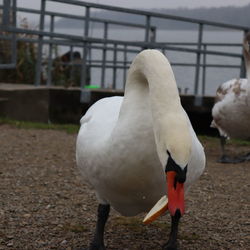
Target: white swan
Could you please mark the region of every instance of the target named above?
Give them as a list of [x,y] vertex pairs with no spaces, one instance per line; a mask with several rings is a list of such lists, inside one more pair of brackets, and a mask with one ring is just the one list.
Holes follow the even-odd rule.
[[76,154],[77,164],[85,180],[96,192],[99,203],[97,227],[95,235],[89,249],[105,249],[103,239],[104,226],[109,214],[109,204],[124,216],[133,216],[141,212],[148,211],[166,192],[166,173],[169,179],[168,188],[168,208],[172,217],[172,231],[168,242],[164,249],[176,249],[176,239],[179,219],[184,211],[183,182],[187,191],[192,183],[199,178],[205,168],[205,157],[203,148],[196,136],[187,115],[181,105],[179,94],[170,64],[163,54],[156,50],[145,50],[136,56],[128,72],[124,97],[114,97],[101,99],[93,105],[81,119],[81,126],[77,140]]
[[212,110],[213,120],[211,126],[217,128],[221,137],[221,143],[222,155],[220,161],[224,163],[231,162],[237,162],[245,160],[250,157],[245,158],[243,157],[236,159],[231,159],[225,155],[225,145],[226,139],[231,138],[243,139],[250,140],[250,56],[249,49],[250,33],[246,33],[248,34],[244,37],[243,46],[243,55],[244,55],[246,71],[247,75],[247,79],[233,79],[228,81],[224,83],[218,87],[216,95],[217,95],[216,102]]

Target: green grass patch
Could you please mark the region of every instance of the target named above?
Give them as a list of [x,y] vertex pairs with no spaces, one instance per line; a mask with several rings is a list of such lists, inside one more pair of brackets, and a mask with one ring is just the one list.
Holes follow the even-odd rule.
[[231,139],[233,140],[229,140],[228,139],[227,144],[231,144],[245,146],[250,146],[250,141],[243,140],[237,139]]
[[[36,122],[22,121],[15,120],[8,118],[4,117],[0,117],[0,125],[3,124],[7,124],[12,125],[18,128],[29,129],[46,129],[57,130],[61,130],[65,131],[70,134],[78,133],[80,126],[81,125],[71,124],[53,124]],[[229,139],[231,140],[227,140],[227,144],[230,145],[250,146],[250,141],[235,139]],[[215,137],[203,135],[198,135],[198,136],[201,141],[208,141],[212,142],[219,143],[219,137]]]
[[43,129],[58,130],[62,130],[68,132],[66,133],[72,134],[77,133],[79,129],[79,125],[71,124],[51,124],[35,122],[23,121],[13,120],[8,118],[0,117],[0,124],[8,124],[14,126],[18,128],[27,129]]
[[[230,139],[226,141],[226,144],[229,145],[233,145],[246,146],[250,146],[250,141],[243,140],[237,139]],[[198,138],[202,141],[200,142],[205,141],[218,143],[220,142],[220,138],[219,137],[215,137],[203,135],[199,135]]]
[[214,137],[205,135],[198,135],[198,137],[201,142],[204,141],[214,142],[218,141],[219,138],[218,137]]
[[141,219],[140,219],[136,217],[126,217],[120,216],[122,217],[117,217],[113,218],[111,223],[116,226],[124,226],[129,229],[129,230],[134,232],[139,233],[143,232],[144,229],[143,226]]
[[127,217],[119,216],[121,217],[116,217],[112,219],[112,224],[116,226],[124,226],[130,230],[135,232],[137,233],[141,233],[145,231],[147,227],[150,228],[156,228],[162,230],[170,230],[170,224],[165,222],[165,221],[163,222],[159,220],[157,220],[148,225],[143,224],[143,217]]

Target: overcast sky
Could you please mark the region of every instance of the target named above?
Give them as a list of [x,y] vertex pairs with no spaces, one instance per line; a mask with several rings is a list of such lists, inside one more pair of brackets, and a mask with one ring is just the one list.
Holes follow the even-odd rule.
[[93,2],[100,3],[111,5],[133,8],[135,7],[140,8],[169,8],[186,7],[190,8],[205,7],[215,7],[232,5],[237,6],[242,6],[247,4],[250,3],[250,0],[206,0],[208,1],[200,0],[102,0],[104,1],[97,0],[93,0],[89,2]]
[[[205,7],[213,7],[230,6],[228,5],[237,6],[242,6],[246,5],[250,3],[250,0],[206,0],[208,1],[200,0],[91,0],[87,2],[90,2],[104,4],[124,7],[131,8],[139,8],[137,9],[146,8],[169,8],[186,7],[190,8]],[[22,6],[27,7],[36,8],[40,5],[40,0],[32,0],[34,1],[26,0],[18,0],[19,5]],[[59,6],[62,4],[56,4]]]
[[[180,8],[178,7],[187,8],[210,7],[233,6],[243,6],[249,4],[250,0],[206,0],[208,1],[200,0],[89,0],[88,2],[117,6],[129,8],[143,9],[152,8]],[[46,10],[63,12],[66,13],[77,14],[81,15],[83,13],[84,9],[76,6],[74,7],[71,6],[69,12],[69,5],[47,1]],[[41,0],[17,0],[18,7],[22,7],[39,9]],[[38,17],[37,15],[30,15],[22,13],[18,16],[23,18],[23,16],[27,17],[31,21],[37,21]],[[1,3],[4,0],[0,0]]]

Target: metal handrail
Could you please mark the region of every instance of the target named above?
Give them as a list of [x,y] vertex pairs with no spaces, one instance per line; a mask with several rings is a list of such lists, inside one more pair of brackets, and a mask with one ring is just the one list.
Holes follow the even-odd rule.
[[[148,42],[126,41],[111,39],[106,39],[106,43],[109,44],[126,45],[140,47],[156,48],[165,49],[176,51],[179,51],[193,53],[197,53],[215,55],[221,56],[236,57],[241,58],[243,54],[235,53],[222,52],[218,51],[206,50],[199,49],[185,48],[174,46],[169,46],[162,43]],[[46,37],[61,38],[74,41],[81,43],[92,43],[103,44],[103,39],[101,38],[97,38],[85,37],[74,35],[70,35],[70,40],[68,34],[57,33],[55,32],[52,33],[48,31],[30,30],[28,30],[20,28],[16,28],[8,27],[6,28],[0,25],[0,28],[8,32],[19,33],[23,33],[36,35]],[[47,42],[49,43],[53,43],[53,41],[48,40]],[[207,43],[202,43],[205,44]]]
[[217,22],[207,21],[201,19],[197,19],[172,15],[153,12],[142,10],[132,9],[121,7],[112,6],[88,2],[76,0],[49,0],[47,1],[58,2],[67,4],[78,5],[76,6],[90,7],[98,9],[110,10],[120,12],[128,13],[138,15],[148,16],[166,19],[170,19],[178,21],[185,22],[200,24],[201,23],[205,25],[213,26],[238,30],[244,30],[248,31],[250,27],[239,25],[234,25],[221,23]]
[[[44,62],[42,58],[42,49],[44,44],[49,45],[47,84],[51,85],[52,51],[52,45],[62,45],[69,46],[72,53],[74,47],[78,47],[82,49],[83,58],[81,66],[82,67],[81,78],[82,88],[86,83],[86,73],[87,67],[96,68],[101,68],[101,87],[105,87],[105,68],[113,68],[112,86],[116,89],[116,81],[117,69],[123,69],[123,78],[125,79],[126,75],[126,71],[130,62],[127,59],[127,53],[137,53],[144,48],[153,48],[161,50],[164,52],[169,51],[175,51],[196,54],[196,63],[171,62],[172,66],[195,67],[194,92],[195,95],[199,95],[199,81],[201,71],[202,73],[202,79],[201,94],[205,94],[206,67],[237,68],[241,68],[241,74],[244,75],[243,58],[242,53],[237,53],[218,51],[209,47],[242,47],[241,43],[227,43],[205,42],[203,40],[204,26],[212,26],[216,27],[243,31],[244,34],[250,29],[246,26],[234,25],[220,23],[159,13],[131,9],[92,3],[76,0],[41,0],[41,6],[40,10],[29,9],[13,6],[13,13],[20,12],[26,12],[40,15],[39,30],[34,30],[17,27],[14,25],[0,25],[1,29],[15,36],[17,41],[23,41],[38,44],[38,52],[36,70],[36,77],[35,84],[39,86],[40,82],[41,69]],[[152,25],[152,18],[157,18],[197,24],[198,32],[198,38],[197,42],[156,42],[155,38],[157,26]],[[127,41],[108,38],[108,29],[110,24],[143,29],[145,35],[144,40],[138,41]],[[112,19],[96,18],[91,16],[90,12],[92,8],[127,13],[144,16],[145,18],[144,22],[135,24],[129,22],[110,20]],[[83,36],[79,35],[64,34],[55,32],[54,28],[55,24],[54,17],[63,17],[84,21],[84,29]],[[85,7],[85,16],[62,13],[46,10],[46,2],[54,2]],[[228,57],[241,59],[241,65],[229,64],[225,65],[214,63],[207,63],[206,57],[208,55]],[[92,37],[89,33],[89,22],[98,22],[103,24],[103,38],[98,38]],[[102,59],[98,60],[92,60],[92,50],[98,50],[102,52]],[[34,38],[22,38],[15,35],[19,33],[29,34],[35,36]],[[112,59],[107,60],[107,51],[112,51],[113,55]],[[50,16],[50,24],[45,24],[45,16]],[[0,35],[1,39],[11,40],[11,37]],[[119,59],[117,54],[123,52],[123,60]],[[49,31],[45,31],[44,28],[49,25]],[[13,64],[9,65],[5,67],[13,67]],[[151,35],[152,30],[154,32],[152,38]],[[0,5],[0,9],[5,7]]]
[[[92,17],[90,17],[89,20],[93,22],[101,23],[105,23],[106,22],[113,25],[125,26],[128,27],[141,28],[145,28],[145,25],[128,22],[120,21],[116,21],[111,19],[107,19]],[[79,20],[85,20],[87,19],[83,16],[70,14],[56,12],[48,11],[44,11],[45,15],[54,16],[58,17],[74,19]],[[17,7],[16,10],[20,12],[26,12],[36,14],[40,14],[40,11],[38,10],[25,8]],[[155,26],[151,26],[152,30],[153,29],[157,28]],[[2,6],[3,5],[0,5],[0,9]]]

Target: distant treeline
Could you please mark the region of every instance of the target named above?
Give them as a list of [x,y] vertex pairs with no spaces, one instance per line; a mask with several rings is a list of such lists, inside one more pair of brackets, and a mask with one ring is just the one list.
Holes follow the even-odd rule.
[[[232,6],[216,8],[204,8],[190,9],[186,8],[170,9],[156,9],[146,10],[149,11],[167,14],[204,20],[224,23],[238,25],[246,26],[250,28],[250,4],[243,7],[234,7]],[[91,15],[92,17],[109,19],[129,22],[134,23],[144,24],[145,18],[141,16],[123,13],[107,11],[100,11],[96,12],[92,12]],[[192,29],[197,27],[197,25],[189,23],[159,19],[153,17],[152,24],[157,26],[158,28],[167,29]],[[63,19],[58,20],[56,24],[57,27],[66,27],[83,28],[83,22],[71,19]],[[94,27],[98,27],[100,25],[95,22]]]

